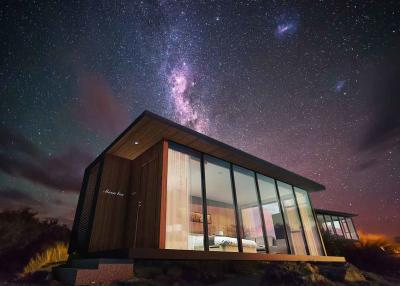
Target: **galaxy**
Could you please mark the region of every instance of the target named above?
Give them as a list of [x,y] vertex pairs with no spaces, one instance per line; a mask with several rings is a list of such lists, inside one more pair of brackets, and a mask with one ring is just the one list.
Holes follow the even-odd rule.
[[345,80],[340,80],[336,82],[335,87],[335,91],[339,93],[340,92],[344,89],[346,82]]
[[357,213],[356,224],[362,231],[400,236],[400,55],[400,5],[395,1],[344,1],[337,3],[322,1],[301,2],[249,1],[146,1],[4,2],[0,7],[1,41],[0,97],[0,209],[31,207],[43,217],[54,217],[70,225],[73,219],[84,168],[103,150],[144,110],[148,110],[325,185],[326,191],[312,194],[314,207]]

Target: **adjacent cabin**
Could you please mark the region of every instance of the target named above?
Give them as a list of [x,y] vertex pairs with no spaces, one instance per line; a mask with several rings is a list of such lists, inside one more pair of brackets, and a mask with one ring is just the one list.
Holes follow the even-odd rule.
[[323,191],[325,186],[161,117],[145,110],[94,162],[86,168],[72,232],[69,253],[77,253],[81,257],[175,259],[313,260],[324,261],[345,261],[342,257],[327,257],[309,193]]
[[327,210],[319,209],[315,209],[315,211],[319,225],[321,231],[327,235],[331,237],[352,240],[357,240],[359,239],[353,219],[353,217],[357,216],[356,214]]

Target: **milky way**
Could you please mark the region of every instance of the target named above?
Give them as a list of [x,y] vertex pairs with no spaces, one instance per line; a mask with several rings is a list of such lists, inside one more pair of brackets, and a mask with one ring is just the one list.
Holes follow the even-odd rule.
[[[86,2],[12,1],[0,7],[1,42],[0,97],[0,120],[2,136],[0,142],[0,208],[30,206],[39,211],[42,216],[54,216],[70,224],[74,214],[80,182],[79,173],[133,120],[146,109],[324,184],[327,191],[311,195],[316,207],[359,213],[356,222],[361,230],[400,235],[400,99],[400,55],[400,15],[398,1],[325,1],[311,2],[253,1],[163,1],[104,1]],[[44,166],[52,171],[46,173]]]
[[202,119],[199,114],[200,110],[199,109],[190,98],[192,89],[195,84],[191,75],[189,67],[184,61],[181,66],[174,67],[168,76],[168,82],[169,96],[170,96],[175,108],[175,112],[179,122],[184,125],[192,128],[199,132],[206,133],[208,130],[208,123],[206,118],[204,118],[207,115],[202,114],[203,118]]

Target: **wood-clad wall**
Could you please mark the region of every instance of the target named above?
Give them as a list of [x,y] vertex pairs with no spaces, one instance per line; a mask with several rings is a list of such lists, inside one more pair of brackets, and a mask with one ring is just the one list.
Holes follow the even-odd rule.
[[124,239],[124,234],[126,214],[126,208],[129,198],[131,161],[116,156],[106,155],[101,176],[98,192],[98,197],[90,239],[89,248],[89,252],[114,249],[123,247]]
[[163,157],[163,150],[167,150],[167,142],[161,141],[135,159],[131,160],[111,155],[106,155],[100,180],[98,196],[88,250],[89,252],[104,251],[125,248],[159,248],[163,239],[162,227],[164,219],[161,210],[164,206],[161,202],[163,186],[167,184],[163,180],[166,176],[166,169],[163,173],[163,165],[167,165]]
[[126,233],[125,248],[159,248],[160,240],[160,226],[162,187],[163,167],[163,140],[146,151],[132,162],[131,169],[131,197],[128,208],[126,226]]

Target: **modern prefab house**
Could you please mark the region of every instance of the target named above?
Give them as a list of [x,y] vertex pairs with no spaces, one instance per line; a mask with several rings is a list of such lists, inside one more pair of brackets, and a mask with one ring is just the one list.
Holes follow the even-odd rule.
[[321,231],[327,235],[333,237],[352,240],[357,240],[359,239],[353,219],[353,217],[358,216],[355,214],[335,211],[319,209],[315,209],[315,211],[319,225]]
[[289,171],[154,114],[146,111],[142,114],[86,169],[75,218],[69,252],[76,253],[83,257],[143,259],[294,260],[345,261],[342,257],[327,257],[309,193],[325,190],[323,185]]

